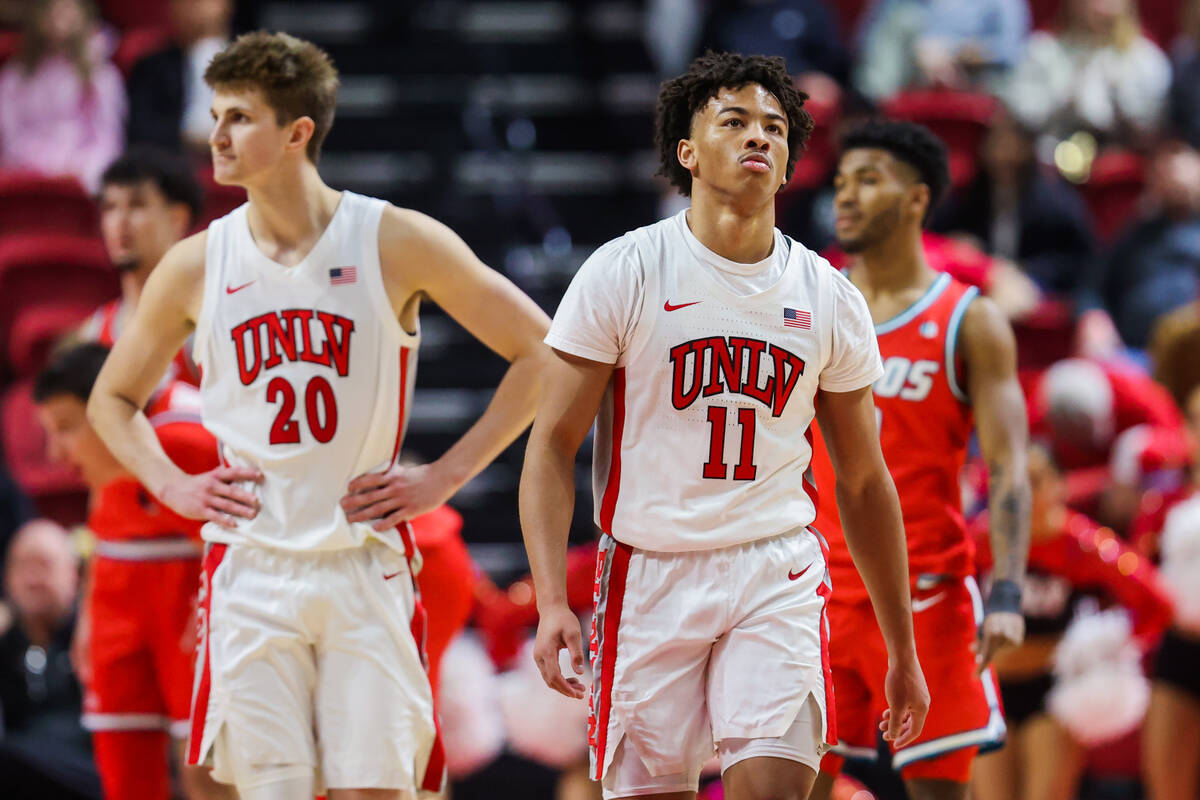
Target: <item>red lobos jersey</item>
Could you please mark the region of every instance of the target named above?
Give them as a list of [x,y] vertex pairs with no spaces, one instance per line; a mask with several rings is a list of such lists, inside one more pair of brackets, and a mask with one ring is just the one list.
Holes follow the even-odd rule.
[[[873,385],[882,450],[899,494],[908,545],[909,569],[913,581],[924,575],[966,576],[973,573],[973,547],[962,516],[959,477],[973,425],[973,413],[964,389],[961,363],[955,348],[963,313],[979,291],[942,273],[916,303],[899,315],[875,326],[885,373]],[[818,429],[812,464],[821,500],[815,526],[830,542],[830,568],[835,595],[846,601],[866,597],[865,588],[846,547],[834,497],[835,475]]]
[[[98,539],[109,541],[185,536],[198,539],[203,521],[183,518],[159,502],[134,477],[126,476],[115,480],[96,490],[91,500],[88,525]],[[189,475],[204,472],[219,466],[217,440],[201,425],[199,393],[190,386],[176,382],[159,394],[146,413],[168,457]]]
[[[81,327],[81,336],[87,341],[93,341],[112,348],[132,313],[132,308],[128,308],[124,298],[117,298],[97,308]],[[175,381],[181,381],[195,387],[199,386],[199,376],[197,368],[190,358],[191,338],[185,344],[176,354],[166,372],[159,389],[165,388]]]

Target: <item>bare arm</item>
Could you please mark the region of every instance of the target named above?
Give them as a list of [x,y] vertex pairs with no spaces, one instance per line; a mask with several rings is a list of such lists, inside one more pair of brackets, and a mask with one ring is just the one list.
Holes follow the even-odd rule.
[[541,371],[549,349],[542,343],[550,321],[541,309],[505,277],[483,264],[460,238],[446,226],[417,212],[388,207],[380,226],[380,249],[384,280],[395,312],[402,314],[416,296],[427,296],[486,346],[511,363],[484,414],[443,456],[425,467],[394,469],[388,473],[363,475],[352,481],[343,504],[351,521],[377,520],[375,527],[381,531],[427,511],[444,502],[510,445],[531,422],[541,387]]
[[583,652],[578,620],[568,607],[566,589],[566,555],[569,529],[574,507],[575,483],[574,458],[592,425],[613,372],[613,365],[583,359],[555,351],[546,369],[545,387],[527,447],[520,489],[520,516],[540,617],[534,656],[547,684],[566,695],[581,698],[584,689],[578,679],[564,679],[559,671],[558,652],[566,646],[577,674],[583,671]]
[[993,590],[983,628],[979,655],[981,667],[987,664],[999,648],[1020,644],[1024,636],[1024,620],[1020,612],[1019,591],[1024,577],[1030,542],[1030,518],[1031,492],[1027,466],[1028,426],[1024,397],[1016,375],[1016,348],[1012,330],[997,307],[985,298],[972,301],[964,316],[959,340],[967,370],[967,390],[973,406],[980,449],[988,467],[989,481],[989,526],[990,542],[995,561]]
[[88,419],[110,451],[149,491],[182,516],[232,525],[235,517],[254,517],[259,503],[250,492],[232,485],[237,481],[261,479],[256,470],[223,467],[198,475],[188,475],[167,456],[143,410],[168,366],[194,326],[204,294],[204,251],[206,234],[199,233],[171,247],[150,276],[127,328],[116,342],[88,398]]
[[143,410],[169,364],[193,328],[202,301],[206,234],[200,233],[173,246],[149,278],[131,320],[107,358],[88,400],[88,419],[113,455],[156,497],[183,516],[230,524],[233,516],[252,517],[256,511],[256,500],[250,493],[231,485],[233,481],[258,479],[254,470],[222,468],[197,476],[188,475],[168,458]]
[[817,403],[818,420],[836,476],[836,497],[845,540],[866,586],[889,654],[888,695],[890,711],[885,715],[886,737],[901,746],[919,736],[930,699],[917,659],[912,624],[906,544],[898,497],[880,448],[871,387],[849,392],[820,392]]

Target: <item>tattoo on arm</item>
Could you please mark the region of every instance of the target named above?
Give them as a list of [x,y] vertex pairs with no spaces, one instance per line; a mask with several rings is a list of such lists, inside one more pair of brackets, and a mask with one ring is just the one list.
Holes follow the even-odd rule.
[[1030,541],[1029,524],[1031,499],[1027,481],[1016,479],[1007,465],[993,460],[989,462],[989,476],[990,538],[994,559],[994,577],[998,580],[1012,580],[1020,584],[1024,576]]

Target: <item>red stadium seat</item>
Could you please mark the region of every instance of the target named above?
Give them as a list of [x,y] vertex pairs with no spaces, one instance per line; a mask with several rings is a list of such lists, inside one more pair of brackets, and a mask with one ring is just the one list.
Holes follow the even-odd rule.
[[99,0],[98,5],[102,17],[123,32],[138,28],[151,27],[168,28],[170,24],[169,9],[169,0]]
[[814,119],[814,128],[807,144],[795,166],[792,177],[784,189],[784,192],[800,189],[811,189],[822,185],[829,173],[836,158],[836,143],[834,139],[835,128],[840,114],[840,98],[833,98],[833,102],[820,102],[815,98],[810,98],[804,105]]
[[1084,199],[1089,209],[1098,233],[1102,239],[1109,240],[1118,233],[1133,216],[1145,183],[1145,160],[1141,157],[1129,151],[1109,151],[1098,156],[1093,163],[1089,179],[1082,187]]
[[0,236],[21,233],[56,233],[91,236],[98,232],[98,218],[95,204],[75,179],[68,177],[48,177],[24,171],[0,171]]
[[0,64],[2,64],[14,55],[18,49],[20,44],[20,34],[15,31],[0,31]]
[[51,351],[57,342],[77,328],[97,308],[89,302],[72,302],[62,303],[49,298],[44,302],[30,306],[17,308],[11,324],[11,333],[8,343],[8,362],[15,377],[31,376],[44,366]]
[[203,169],[198,172],[197,176],[205,192],[205,206],[202,212],[202,216],[194,227],[194,231],[205,229],[210,222],[223,216],[246,202],[246,191],[240,187],[220,185],[214,181],[212,169]]
[[45,433],[37,418],[36,408],[32,394],[32,379],[12,384],[0,400],[0,423],[5,459],[11,473],[18,484],[37,500],[45,496],[64,495],[86,491],[81,478],[73,468],[51,462],[48,452]]
[[163,27],[138,27],[124,32],[118,45],[112,57],[113,62],[127,79],[133,67],[141,58],[162,48],[168,43],[171,34],[169,28]]
[[11,236],[0,238],[0,329],[0,352],[8,354],[15,324],[19,323],[25,310],[45,303],[49,300],[61,308],[94,308],[119,294],[119,282],[117,274],[110,264],[101,242],[94,238],[43,234],[37,235]]
[[949,151],[951,178],[954,187],[963,187],[973,178],[976,168],[977,154],[997,102],[993,96],[980,93],[936,89],[922,90],[903,91],[883,102],[882,109],[888,117],[919,123],[928,127],[944,141]]
[[870,0],[839,0],[834,4],[834,10],[840,24],[844,40],[849,43],[856,33],[861,16],[865,12]]
[[1029,0],[1029,6],[1031,14],[1032,28],[1039,30],[1046,30],[1053,31],[1059,27],[1061,0]]

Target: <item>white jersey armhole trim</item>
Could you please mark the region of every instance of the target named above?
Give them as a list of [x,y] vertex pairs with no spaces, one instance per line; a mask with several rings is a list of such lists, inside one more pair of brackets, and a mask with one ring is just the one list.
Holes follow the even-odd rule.
[[223,261],[220,251],[225,245],[230,219],[245,212],[247,205],[243,204],[225,217],[212,221],[207,228],[204,259],[202,301],[200,312],[197,317],[192,335],[193,343],[192,360],[201,370],[202,378],[214,368],[210,362],[209,343],[212,333],[211,328],[213,315],[218,301],[217,291],[221,284],[221,276],[217,274]]
[[977,288],[973,286],[967,289],[957,303],[948,322],[945,340],[945,364],[947,380],[952,393],[960,402],[969,403],[969,398],[960,384],[956,368],[957,340],[963,317],[969,304],[978,296],[979,292]]
[[370,198],[346,192],[352,201],[363,202],[365,206],[362,223],[364,237],[363,254],[371,263],[362,265],[365,279],[369,282],[369,293],[380,319],[385,320],[384,325],[395,337],[402,347],[414,348],[418,345],[420,338],[419,315],[415,334],[405,330],[391,304],[382,272],[382,255],[379,243],[382,219],[383,214],[388,204],[384,201],[376,198]]

